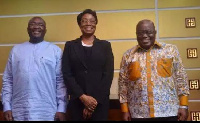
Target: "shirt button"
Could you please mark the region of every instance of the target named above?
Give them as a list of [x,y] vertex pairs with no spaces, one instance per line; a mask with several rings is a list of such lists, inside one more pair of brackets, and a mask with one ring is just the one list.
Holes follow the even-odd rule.
[[88,73],[87,70],[83,72],[87,73],[86,74]]

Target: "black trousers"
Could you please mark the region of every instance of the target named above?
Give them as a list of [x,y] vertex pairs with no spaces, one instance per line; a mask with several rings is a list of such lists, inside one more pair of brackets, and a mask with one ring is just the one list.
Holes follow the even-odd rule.
[[133,118],[130,120],[135,121],[178,121],[178,117],[176,116],[172,116],[170,117],[163,117],[149,118]]

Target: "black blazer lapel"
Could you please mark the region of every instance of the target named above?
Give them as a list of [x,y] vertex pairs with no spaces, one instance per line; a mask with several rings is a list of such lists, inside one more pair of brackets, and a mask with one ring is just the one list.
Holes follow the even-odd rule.
[[103,53],[102,49],[103,50],[102,46],[103,48],[102,41],[96,38],[95,39],[93,43],[92,49],[91,60],[90,59],[91,64],[102,63],[99,61],[104,60],[104,55],[102,55]]
[[91,58],[93,58],[99,55],[98,54],[99,49],[98,51],[100,40],[96,38],[95,39],[93,43],[92,52]]
[[77,55],[82,63],[87,70],[87,66],[85,62],[84,50],[81,43],[81,39],[79,38],[77,39],[76,39],[74,48]]

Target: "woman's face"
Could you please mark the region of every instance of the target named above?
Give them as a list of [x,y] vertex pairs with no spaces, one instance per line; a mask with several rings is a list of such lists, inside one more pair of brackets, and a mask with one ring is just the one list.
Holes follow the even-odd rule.
[[96,27],[96,22],[95,17],[91,14],[87,13],[83,15],[81,21],[80,25],[79,26],[83,35],[93,35],[95,33]]

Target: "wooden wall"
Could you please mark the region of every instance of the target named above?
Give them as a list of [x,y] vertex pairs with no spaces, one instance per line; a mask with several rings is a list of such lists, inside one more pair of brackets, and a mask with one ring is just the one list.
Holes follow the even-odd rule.
[[[138,21],[142,19],[151,19],[155,24],[157,32],[157,41],[160,41],[177,45],[179,50],[185,67],[188,74],[189,79],[196,79],[200,80],[200,58],[188,59],[186,48],[197,48],[198,53],[200,56],[200,0],[0,0],[0,57],[0,78],[2,78],[3,73],[8,57],[8,55],[12,47],[16,44],[24,42],[28,40],[27,28],[28,20],[34,16],[40,16],[44,18],[47,24],[47,33],[44,40],[51,41],[63,49],[66,41],[74,39],[82,35],[76,22],[77,15],[83,10],[88,8],[96,10],[99,21],[95,35],[99,38],[107,40],[111,42],[115,60],[114,62],[115,70],[111,91],[110,99],[117,101],[118,97],[118,83],[117,83],[119,71],[119,67],[122,55],[126,50],[137,44],[135,31],[135,27]],[[199,90],[191,90],[189,99],[190,111],[200,111],[200,94]],[[185,28],[185,18],[189,17],[195,17],[196,21],[196,28]],[[118,112],[119,115],[120,113],[119,109],[111,109],[112,114]],[[0,79],[0,88],[2,85],[2,80]],[[118,119],[118,115],[114,118]],[[188,120],[192,120],[189,117]]]

